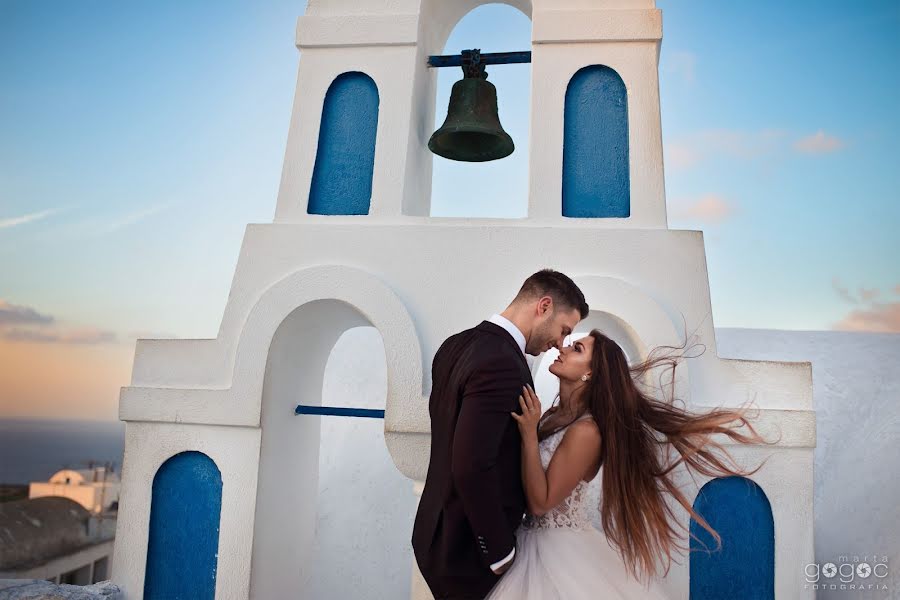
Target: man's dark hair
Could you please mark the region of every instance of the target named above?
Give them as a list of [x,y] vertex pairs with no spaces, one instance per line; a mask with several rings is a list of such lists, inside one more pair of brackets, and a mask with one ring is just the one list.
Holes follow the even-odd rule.
[[555,310],[561,309],[565,310],[578,309],[581,319],[587,318],[589,311],[589,307],[582,292],[571,278],[562,273],[549,268],[545,268],[535,273],[526,279],[515,298],[513,302],[535,299],[545,296],[550,296],[553,300]]

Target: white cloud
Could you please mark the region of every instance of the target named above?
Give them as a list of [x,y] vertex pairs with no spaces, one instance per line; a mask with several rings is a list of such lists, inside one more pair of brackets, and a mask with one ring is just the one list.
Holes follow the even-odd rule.
[[0,298],[0,326],[12,324],[37,324],[41,325],[53,323],[55,319],[51,316],[42,314],[30,307],[12,304]]
[[35,238],[41,241],[75,240],[102,236],[110,234],[143,221],[143,220],[164,210],[172,205],[172,200],[147,206],[130,212],[117,215],[99,215],[65,223],[53,228],[47,229],[39,233]]
[[854,304],[859,304],[859,299],[852,294],[848,288],[841,283],[838,277],[833,277],[832,281],[832,285],[833,289],[837,292],[840,297],[847,302]]
[[[744,160],[749,160],[772,155],[789,149],[788,131],[770,128],[751,131],[721,128],[696,131],[664,143],[666,166],[678,170],[690,168],[708,159],[718,157],[729,157]],[[810,154],[821,154],[835,151],[844,147],[845,142],[820,130],[816,133],[796,140],[790,145],[795,151]]]
[[116,333],[96,328],[83,328],[66,331],[43,331],[21,328],[13,328],[0,332],[0,337],[8,341],[15,341],[49,343],[78,344],[92,344],[109,343],[117,341]]
[[[849,331],[882,332],[900,332],[900,302],[878,302],[874,299],[881,295],[882,289],[859,287],[857,294],[853,294],[846,286],[842,285],[838,278],[834,277],[832,281],[832,286],[839,296],[847,302],[858,306],[833,325],[833,329]],[[892,288],[895,294],[900,294],[900,283]]]
[[763,129],[756,131],[750,131],[719,128],[698,131],[664,144],[667,165],[676,169],[686,169],[712,157],[727,156],[744,160],[749,160],[773,154],[783,148],[786,132],[778,129]]
[[131,225],[135,224],[165,209],[171,203],[159,203],[115,218],[105,223],[100,229],[99,233],[110,233]]
[[0,298],[0,339],[17,342],[61,343],[70,344],[94,344],[115,342],[119,339],[115,332],[94,327],[75,327],[65,328],[60,326],[55,317],[41,313],[31,307],[12,304]]
[[841,320],[833,325],[833,329],[848,331],[883,332],[889,332],[900,333],[900,302],[886,303],[873,302],[870,307],[853,310]]
[[737,204],[717,194],[711,193],[694,200],[676,200],[672,202],[673,208],[671,212],[673,217],[679,218],[694,219],[710,223],[719,223],[733,215],[737,210]]
[[844,143],[836,137],[827,134],[821,129],[816,133],[802,138],[796,141],[793,146],[798,152],[814,154],[826,153],[835,151],[843,147]]
[[872,301],[880,295],[880,290],[876,288],[867,288],[859,287],[859,295],[862,301],[867,302]]
[[41,211],[27,214],[15,217],[0,219],[0,229],[12,227],[40,220],[58,212],[58,209],[48,209]]

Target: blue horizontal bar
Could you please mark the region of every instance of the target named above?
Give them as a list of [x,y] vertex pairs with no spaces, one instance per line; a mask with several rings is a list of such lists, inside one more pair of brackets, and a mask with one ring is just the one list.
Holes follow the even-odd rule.
[[347,417],[384,418],[385,414],[384,410],[354,408],[347,408],[319,406],[298,405],[295,410],[295,414],[299,415],[303,414],[312,415],[340,416]]
[[[519,52],[484,53],[480,55],[481,63],[487,65],[496,64],[531,63],[531,51],[518,51]],[[462,54],[457,55],[434,55],[428,57],[428,67],[458,67],[462,66]]]

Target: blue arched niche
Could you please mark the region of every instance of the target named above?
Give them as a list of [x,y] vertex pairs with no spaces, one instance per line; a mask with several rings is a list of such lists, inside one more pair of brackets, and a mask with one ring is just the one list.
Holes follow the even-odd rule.
[[379,102],[377,86],[369,76],[360,72],[348,72],[340,75],[330,85],[324,100],[315,162],[310,191],[307,212],[311,214],[338,215],[368,215],[371,199]]
[[201,452],[187,451],[173,456],[161,465],[153,479],[148,548],[143,598],[147,600],[159,599],[174,600],[213,600],[215,595],[217,560],[222,491],[222,480],[220,472],[213,460]]
[[774,523],[770,504],[764,492],[755,482],[743,477],[732,476],[712,480],[703,486],[692,507],[721,535],[721,549],[716,550],[716,540],[694,520],[690,521],[691,542],[690,565],[690,600],[719,600],[723,598],[740,598],[748,600],[774,600]]
[[575,73],[568,84],[565,97],[562,193],[562,215],[568,217],[596,218],[630,217],[630,191],[627,92],[623,81],[616,71],[604,65],[593,65],[582,68]]

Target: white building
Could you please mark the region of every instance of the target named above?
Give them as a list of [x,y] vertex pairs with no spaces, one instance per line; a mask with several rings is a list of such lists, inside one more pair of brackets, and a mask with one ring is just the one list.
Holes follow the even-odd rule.
[[48,496],[59,496],[69,498],[77,502],[91,512],[96,513],[116,509],[119,501],[120,481],[118,475],[106,466],[93,466],[87,469],[64,469],[57,472],[46,482],[30,482],[29,487],[29,498],[33,499]]
[[[332,597],[428,599],[406,544],[394,544],[388,513],[418,494],[428,464],[430,367],[435,350],[447,336],[474,325],[509,302],[526,276],[547,265],[565,272],[582,288],[593,311],[579,330],[598,327],[619,342],[631,360],[639,360],[657,345],[682,345],[684,324],[708,349],[682,366],[674,391],[690,408],[739,405],[752,397],[761,408],[755,426],[777,445],[729,448],[748,469],[769,460],[748,482],[681,478],[685,490],[729,544],[729,552],[703,559],[695,552],[662,581],[673,598],[738,597],[728,591],[755,586],[761,598],[813,598],[801,579],[804,565],[813,561],[813,456],[815,432],[810,363],[725,359],[717,357],[702,232],[669,230],[666,216],[658,80],[662,17],[653,0],[509,0],[532,20],[531,138],[516,150],[530,154],[528,216],[522,219],[430,218],[431,155],[426,146],[434,121],[436,72],[427,66],[428,56],[441,54],[450,31],[478,0],[311,0],[296,30],[301,54],[293,113],[274,223],[248,225],[219,331],[214,339],[138,340],[131,383],[120,392],[120,418],[128,423],[113,579],[130,597],[253,598],[314,597],[317,569],[326,569],[343,591]],[[384,443],[397,470],[359,496],[333,492],[342,503],[316,505],[323,426],[313,407],[321,405],[328,357],[345,332],[360,327],[376,328],[384,348]],[[327,565],[315,561],[324,518],[341,521],[352,509],[383,529],[361,538],[349,526],[341,549]],[[404,578],[376,577],[366,566],[396,563],[406,561]],[[347,415],[363,415],[361,399],[348,394],[338,403]],[[544,357],[533,362],[536,376],[547,368]]]

